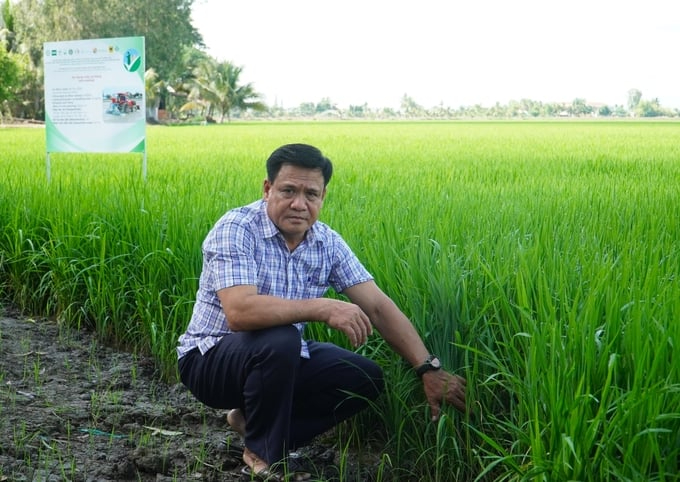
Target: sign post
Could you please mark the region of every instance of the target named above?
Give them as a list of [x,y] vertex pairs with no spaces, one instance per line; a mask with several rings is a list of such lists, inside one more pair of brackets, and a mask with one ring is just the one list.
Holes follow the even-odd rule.
[[143,153],[142,175],[146,181],[145,102],[145,50],[144,37],[123,37],[119,38],[81,40],[44,43],[46,151],[46,167],[48,183],[51,177],[50,152],[62,152]]

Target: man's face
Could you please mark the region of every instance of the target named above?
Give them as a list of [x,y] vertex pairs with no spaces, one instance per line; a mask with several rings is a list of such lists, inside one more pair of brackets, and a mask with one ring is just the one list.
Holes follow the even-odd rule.
[[326,192],[322,173],[320,169],[310,169],[284,163],[273,183],[265,178],[264,185],[264,199],[267,203],[267,213],[284,237],[290,250],[292,250],[303,240],[307,231],[318,218]]

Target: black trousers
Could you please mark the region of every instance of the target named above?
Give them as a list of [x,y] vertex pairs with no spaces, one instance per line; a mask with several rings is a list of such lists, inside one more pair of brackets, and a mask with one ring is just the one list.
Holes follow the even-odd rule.
[[179,359],[179,371],[181,380],[199,401],[215,409],[241,408],[246,420],[245,446],[269,464],[285,459],[288,451],[301,446],[332,427],[362,410],[383,391],[384,386],[382,370],[375,362],[333,344],[308,341],[310,359],[300,357],[301,339],[298,331],[293,325],[262,330],[232,333],[223,337],[218,344],[203,355],[196,348]]

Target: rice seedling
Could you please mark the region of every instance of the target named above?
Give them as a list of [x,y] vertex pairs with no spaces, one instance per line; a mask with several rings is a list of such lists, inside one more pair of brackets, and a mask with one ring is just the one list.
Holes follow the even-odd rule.
[[[283,143],[300,141],[318,145],[334,162],[336,169],[320,219],[340,231],[383,288],[411,318],[430,347],[450,368],[467,377],[470,413],[462,416],[448,407],[438,424],[431,424],[420,387],[412,373],[376,336],[363,348],[385,368],[389,389],[376,409],[359,416],[350,435],[360,443],[379,434],[391,472],[422,480],[672,480],[680,470],[680,364],[676,347],[680,336],[680,189],[680,128],[671,122],[415,123],[263,123],[148,129],[148,179],[141,180],[138,156],[53,155],[51,183],[45,179],[43,131],[32,129],[0,129],[0,152],[7,174],[0,182],[0,296],[28,312],[49,315],[71,325],[93,327],[103,339],[153,354],[166,377],[175,377],[174,345],[190,316],[200,268],[200,245],[207,231],[225,210],[259,198],[267,154]],[[308,335],[346,345],[346,341],[323,326],[311,323]]]

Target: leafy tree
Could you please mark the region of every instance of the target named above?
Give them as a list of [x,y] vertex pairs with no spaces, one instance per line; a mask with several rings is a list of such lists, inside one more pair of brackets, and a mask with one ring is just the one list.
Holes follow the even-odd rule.
[[13,98],[19,85],[19,67],[12,56],[5,49],[1,44],[0,47],[0,106],[6,101]]
[[558,115],[561,110],[560,106],[554,103],[550,103],[552,104],[546,104],[543,110],[544,115],[551,117],[556,116]]
[[634,88],[628,91],[628,108],[631,113],[635,112],[635,111],[640,101],[643,93],[639,90]]
[[26,93],[32,86],[28,56],[15,51],[16,44],[15,19],[12,6],[8,0],[1,5],[0,16],[0,117],[4,116],[3,111],[10,116],[17,111],[17,107],[26,106],[26,102],[22,102],[22,94]]
[[614,109],[612,115],[613,115],[617,117],[626,117],[627,113],[626,110],[623,105],[618,104],[614,106]]
[[328,97],[325,97],[321,99],[321,101],[316,105],[315,109],[316,113],[319,113],[324,112],[330,110],[336,110],[336,108]]
[[147,68],[153,68],[161,80],[168,75],[181,69],[182,51],[185,46],[202,46],[202,39],[191,23],[191,7],[194,0],[147,0],[143,2],[134,2],[120,0],[19,0],[12,4],[12,18],[15,30],[15,36],[12,48],[15,52],[30,55],[30,65],[27,71],[34,73],[24,93],[35,97],[24,99],[27,106],[33,106],[31,116],[40,118],[44,115],[38,107],[43,104],[42,65],[43,42],[96,38],[135,36],[145,36],[146,60]]
[[639,102],[636,109],[636,113],[641,117],[656,117],[665,115],[666,113],[660,104],[658,98],[655,98],[651,100],[643,100]]
[[181,55],[184,46],[202,45],[202,39],[199,33],[191,24],[191,8],[194,0],[146,0],[142,2],[135,2],[127,0],[59,0],[59,9],[65,4],[73,4],[77,13],[75,20],[81,38],[99,38],[137,36],[145,36],[146,65],[153,68],[161,79],[166,79],[169,74],[180,67]]
[[575,98],[572,103],[571,110],[573,114],[579,116],[588,114],[592,113],[592,107],[587,104],[585,99],[581,98]]
[[606,117],[610,116],[612,114],[612,110],[607,105],[603,105],[605,106],[600,107],[598,111],[598,115]]
[[0,43],[3,43],[7,52],[11,52],[14,50],[15,34],[15,20],[11,5],[9,0],[5,0],[1,7],[0,22]]
[[[25,117],[26,111],[36,104],[30,102],[31,96],[23,97],[29,93],[36,90],[36,85],[39,72],[32,76],[32,69],[27,54],[19,49],[16,39],[16,21],[15,8],[9,0],[5,0],[1,5],[0,26],[0,108],[10,116]],[[39,112],[42,107],[38,107],[32,112]]]
[[314,114],[315,110],[315,104],[311,102],[305,102],[300,104],[298,110],[301,116],[311,116]]
[[364,117],[365,111],[369,110],[368,109],[367,104],[362,104],[364,105],[350,105],[348,111],[349,109],[349,115],[352,117]]
[[66,1],[60,2],[56,0],[20,0],[14,4],[13,11],[16,37],[15,50],[28,53],[34,66],[39,68],[42,64],[42,55],[43,43],[49,41],[62,41],[82,38],[82,28],[77,19],[76,4],[72,1]]
[[[0,107],[13,96],[19,77],[19,69],[15,61],[10,55],[13,36],[13,16],[11,13],[9,0],[6,0],[2,5],[2,14],[0,17]],[[0,110],[0,118],[2,113]]]
[[415,100],[406,94],[405,93],[401,100],[401,109],[406,116],[411,117],[415,117],[423,115],[424,111],[423,107],[417,104]]
[[158,123],[158,113],[163,94],[167,87],[166,82],[161,79],[153,68],[146,70],[144,75],[145,85],[146,115],[147,120],[152,120]]

